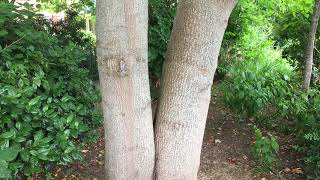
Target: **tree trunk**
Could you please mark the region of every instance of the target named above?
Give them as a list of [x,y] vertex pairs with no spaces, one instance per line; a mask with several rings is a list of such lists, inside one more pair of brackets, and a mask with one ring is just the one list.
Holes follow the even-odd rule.
[[153,175],[154,159],[154,138],[148,75],[147,62],[147,40],[148,18],[148,4],[147,0],[97,0],[97,57],[102,95],[102,103],[104,115],[105,139],[105,143],[106,153],[105,157],[106,179],[122,179],[126,180],[131,179],[152,179]]
[[315,3],[312,17],[311,28],[309,33],[307,49],[306,48],[305,59],[305,64],[304,81],[302,87],[304,91],[308,91],[310,85],[312,73],[313,62],[313,58],[315,42],[315,38],[318,24],[320,13],[320,0],[316,0]]
[[211,88],[213,79],[217,65],[217,60],[221,44],[231,11],[236,3],[235,0],[181,0],[178,4],[177,15],[175,21],[164,67],[163,79],[161,84],[162,88],[158,112],[156,119],[156,165],[155,170],[157,179],[162,180],[185,180],[196,179],[200,162],[200,157],[202,142],[211,94]]

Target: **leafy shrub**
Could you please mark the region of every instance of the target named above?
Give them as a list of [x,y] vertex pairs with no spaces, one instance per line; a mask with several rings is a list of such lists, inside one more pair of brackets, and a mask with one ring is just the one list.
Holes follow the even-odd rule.
[[170,36],[176,11],[176,4],[177,4],[175,0],[169,0],[165,1],[161,0],[149,0],[149,29],[148,36],[149,38],[148,43],[148,47],[149,73],[151,81],[151,95],[153,99],[157,99],[160,95],[159,84],[162,71],[162,68],[165,58],[166,51]]
[[176,6],[177,4],[175,0],[169,0],[165,1],[161,0],[151,0],[149,4],[149,15],[150,13],[149,24],[150,28],[149,29],[149,68],[152,74],[159,78],[161,76],[162,66],[165,59],[166,48],[169,41],[170,36],[176,11]]
[[[268,23],[268,19],[267,15],[274,11],[269,11],[275,2],[263,1],[255,2],[243,0],[238,5],[232,17],[233,18],[237,17],[241,19],[236,21],[237,25],[231,23],[229,36],[236,38],[235,42],[237,45],[228,56],[223,56],[219,59],[224,59],[224,62],[229,61],[233,63],[228,62],[227,68],[223,70],[225,74],[225,78],[221,86],[224,93],[223,99],[227,106],[249,117],[259,117],[261,112],[266,108],[274,106],[286,93],[292,79],[295,78],[295,69],[286,59],[282,58],[282,53],[281,49],[274,46],[275,42],[270,37],[272,30],[272,24]],[[235,30],[241,31],[236,36]],[[267,10],[265,7],[271,7]],[[226,59],[233,58],[230,60]]]
[[[243,55],[238,55],[231,67],[229,67],[225,78],[221,85],[222,91],[224,93],[223,100],[227,106],[249,117],[256,117],[260,116],[259,112],[271,105],[276,105],[288,91],[290,88],[290,82],[295,78],[294,67],[289,64],[285,59],[281,58],[281,51],[273,48],[272,41],[264,40],[258,41],[255,43],[251,42],[249,43],[249,39],[255,39],[254,35],[258,36],[258,32],[255,34],[250,34],[253,36],[244,36],[241,42],[243,46],[239,48]],[[256,47],[254,50],[252,46]]]
[[88,77],[88,70],[80,66],[85,59],[85,55],[80,47],[70,42],[64,46],[58,43],[58,39],[46,31],[42,24],[37,23],[40,17],[30,10],[31,7],[18,8],[8,3],[0,3],[0,10],[0,179],[9,178],[21,171],[26,175],[43,171],[43,164],[57,163],[66,164],[81,158],[81,144],[87,135],[92,133],[94,128],[101,124],[100,114],[95,106],[99,99],[98,93],[95,89],[92,82]]
[[[284,51],[283,55],[300,63],[304,64],[303,60],[305,47],[307,46],[308,37],[306,32],[309,32],[311,24],[311,16],[312,14],[314,1],[312,0],[297,1],[293,0],[286,0],[287,2],[283,6],[285,10],[281,11],[275,14],[277,20],[274,24],[274,30],[272,34],[278,45],[282,46]],[[319,57],[319,53],[315,51],[315,58],[318,59]],[[319,48],[318,43],[316,43],[317,48]],[[304,66],[300,66],[301,70]],[[318,29],[318,33],[320,32]]]
[[312,176],[315,176],[316,178],[320,178],[320,150],[319,152],[320,146],[320,91],[317,89],[312,89],[306,94],[302,94],[299,96],[292,96],[290,101],[285,101],[286,106],[288,110],[287,110],[289,117],[295,121],[296,134],[298,138],[297,150],[304,154],[304,159],[311,177]]
[[[320,178],[320,126],[320,89],[317,88],[319,81],[319,74],[317,68],[314,68],[313,75],[313,88],[307,93],[303,93],[300,89],[300,71],[304,66],[297,66],[302,59],[304,52],[304,47],[307,41],[307,37],[304,32],[309,31],[313,0],[302,1],[286,0],[275,0],[271,1],[265,0],[258,1],[240,0],[231,17],[225,38],[220,59],[222,63],[219,64],[218,70],[224,77],[221,88],[223,93],[223,99],[226,105],[247,117],[254,117],[265,125],[278,125],[280,124],[297,137],[297,148],[305,157],[305,161],[311,177]],[[318,52],[315,52],[316,57],[320,56]],[[274,44],[282,46],[278,49]],[[258,132],[257,139],[260,137],[259,132]],[[263,162],[270,162],[264,159]],[[276,118],[269,116],[277,116]]]
[[62,46],[68,45],[70,41],[71,42],[75,43],[78,47],[82,49],[85,57],[85,60],[81,62],[82,66],[89,70],[89,75],[92,80],[98,80],[98,70],[96,60],[96,45],[95,47],[96,41],[95,37],[92,33],[81,31],[85,25],[85,21],[80,14],[79,6],[78,4],[74,4],[66,10],[66,15],[65,19],[58,22],[53,23],[49,28],[50,33],[57,37],[59,44]]
[[257,128],[255,128],[255,142],[252,147],[252,151],[254,156],[258,161],[260,165],[263,169],[264,170],[272,171],[275,165],[275,155],[278,153],[279,149],[279,145],[276,140],[275,137],[270,134],[269,133],[268,137],[263,136],[261,130]]

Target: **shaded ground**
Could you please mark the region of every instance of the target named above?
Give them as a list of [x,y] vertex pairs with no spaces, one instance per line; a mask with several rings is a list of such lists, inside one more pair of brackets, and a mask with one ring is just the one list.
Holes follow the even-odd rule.
[[286,179],[290,180],[297,179],[306,179],[303,174],[303,170],[301,169],[301,163],[298,156],[293,149],[292,145],[292,139],[290,136],[282,137],[277,137],[280,145],[279,160],[279,165],[273,173],[263,173],[259,168],[253,159],[250,147],[254,142],[254,135],[253,124],[251,123],[240,122],[238,116],[223,107],[221,103],[218,99],[219,95],[214,91],[210,107],[207,122],[205,135],[203,143],[201,159],[201,163],[199,175],[199,179],[204,180],[211,180],[215,179],[220,180],[240,180],[257,179],[261,180],[272,179]]
[[[199,180],[228,180],[257,179],[261,180],[284,179],[292,180],[297,179],[306,179],[303,174],[298,156],[294,151],[291,144],[292,140],[291,136],[281,137],[277,137],[280,143],[279,166],[273,173],[262,173],[252,158],[250,151],[250,145],[254,143],[253,124],[239,123],[237,116],[224,108],[218,100],[219,95],[214,92],[210,106],[207,123],[205,136],[204,138],[201,159],[201,165],[199,175]],[[83,151],[85,159],[83,162],[77,162],[67,167],[54,167],[51,174],[53,179],[103,179],[104,161],[103,129],[99,130],[101,136],[98,142],[94,144],[86,146],[85,150]]]

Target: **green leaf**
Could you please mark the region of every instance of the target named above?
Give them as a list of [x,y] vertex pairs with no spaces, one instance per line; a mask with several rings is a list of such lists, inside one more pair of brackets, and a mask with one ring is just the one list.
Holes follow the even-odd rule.
[[240,91],[239,94],[239,98],[242,99],[244,98],[245,94],[243,91]]
[[9,168],[14,171],[15,171],[23,167],[25,165],[23,163],[19,162],[14,162],[9,164]]
[[12,131],[5,132],[0,135],[0,138],[7,139],[11,138],[12,137],[16,134],[15,131],[11,130]]
[[41,138],[41,143],[47,144],[48,143],[51,141],[52,141],[53,138],[51,137],[47,137],[42,139]]
[[37,78],[34,78],[33,85],[35,87],[40,87],[41,83],[41,79]]
[[74,147],[70,146],[69,147],[68,146],[64,152],[66,154],[67,154],[73,151],[74,149]]
[[66,102],[71,99],[71,96],[70,96],[66,94],[66,95],[63,96],[61,100],[62,102]]
[[34,141],[37,142],[44,137],[44,135],[42,131],[38,131],[34,136]]
[[74,116],[75,115],[71,114],[67,117],[67,124],[68,124],[73,120]]
[[38,152],[34,150],[31,150],[30,153],[31,155],[36,156],[38,155]]
[[48,155],[50,151],[50,149],[46,148],[42,148],[37,151],[38,152],[37,157],[40,159],[44,160],[48,160],[47,154]]
[[274,137],[271,137],[271,144],[272,148],[276,151],[274,152],[278,152],[279,148],[279,145]]
[[15,126],[19,131],[21,128],[21,124],[22,126],[21,122],[17,122]]
[[26,141],[26,138],[24,137],[18,137],[14,139],[16,142],[22,142]]
[[7,35],[9,33],[5,30],[0,30],[0,37],[3,36]]
[[5,149],[1,150],[0,151],[0,160],[4,160],[8,162],[9,160],[9,162],[15,160],[18,154],[21,150],[20,148],[16,147],[12,147],[8,148]]
[[261,82],[259,80],[257,83],[257,89],[260,90],[261,90]]
[[20,156],[23,161],[28,162],[30,157],[30,153],[26,150],[20,152]]
[[42,154],[38,154],[37,157],[42,160],[47,161],[48,159],[48,157],[47,156]]
[[23,54],[17,54],[13,57],[16,59],[19,59],[23,57]]
[[8,168],[8,163],[5,161],[0,159],[0,179],[7,179],[11,178],[11,173]]
[[5,139],[1,141],[0,142],[0,149],[4,149],[9,147],[10,141],[9,139]]
[[41,97],[42,96],[38,96],[34,98],[29,101],[28,105],[31,106],[35,105],[36,104],[40,101]]
[[42,109],[43,112],[46,112],[49,108],[48,104],[47,106],[46,104]]

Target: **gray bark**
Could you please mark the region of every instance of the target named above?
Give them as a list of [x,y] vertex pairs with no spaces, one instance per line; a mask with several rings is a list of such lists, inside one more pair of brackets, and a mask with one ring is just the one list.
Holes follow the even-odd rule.
[[212,82],[217,65],[217,60],[221,44],[230,14],[235,4],[235,0],[181,0],[178,4],[177,15],[176,17],[164,67],[163,79],[161,84],[162,90],[158,110],[156,117],[156,165],[155,170],[157,179],[162,180],[183,180],[196,179],[200,161],[200,154],[210,98]]
[[104,116],[105,138],[106,154],[105,158],[106,178],[111,180],[118,179],[128,180],[141,179],[152,179],[153,175],[154,159],[154,145],[153,128],[147,64],[147,39],[148,17],[148,4],[147,0],[97,0],[97,57],[102,95],[102,101]]
[[313,59],[315,43],[315,38],[318,24],[320,13],[320,0],[316,0],[315,3],[312,18],[311,26],[308,38],[308,43],[305,54],[305,66],[304,79],[302,87],[304,91],[307,91],[309,88],[311,80],[313,63]]

